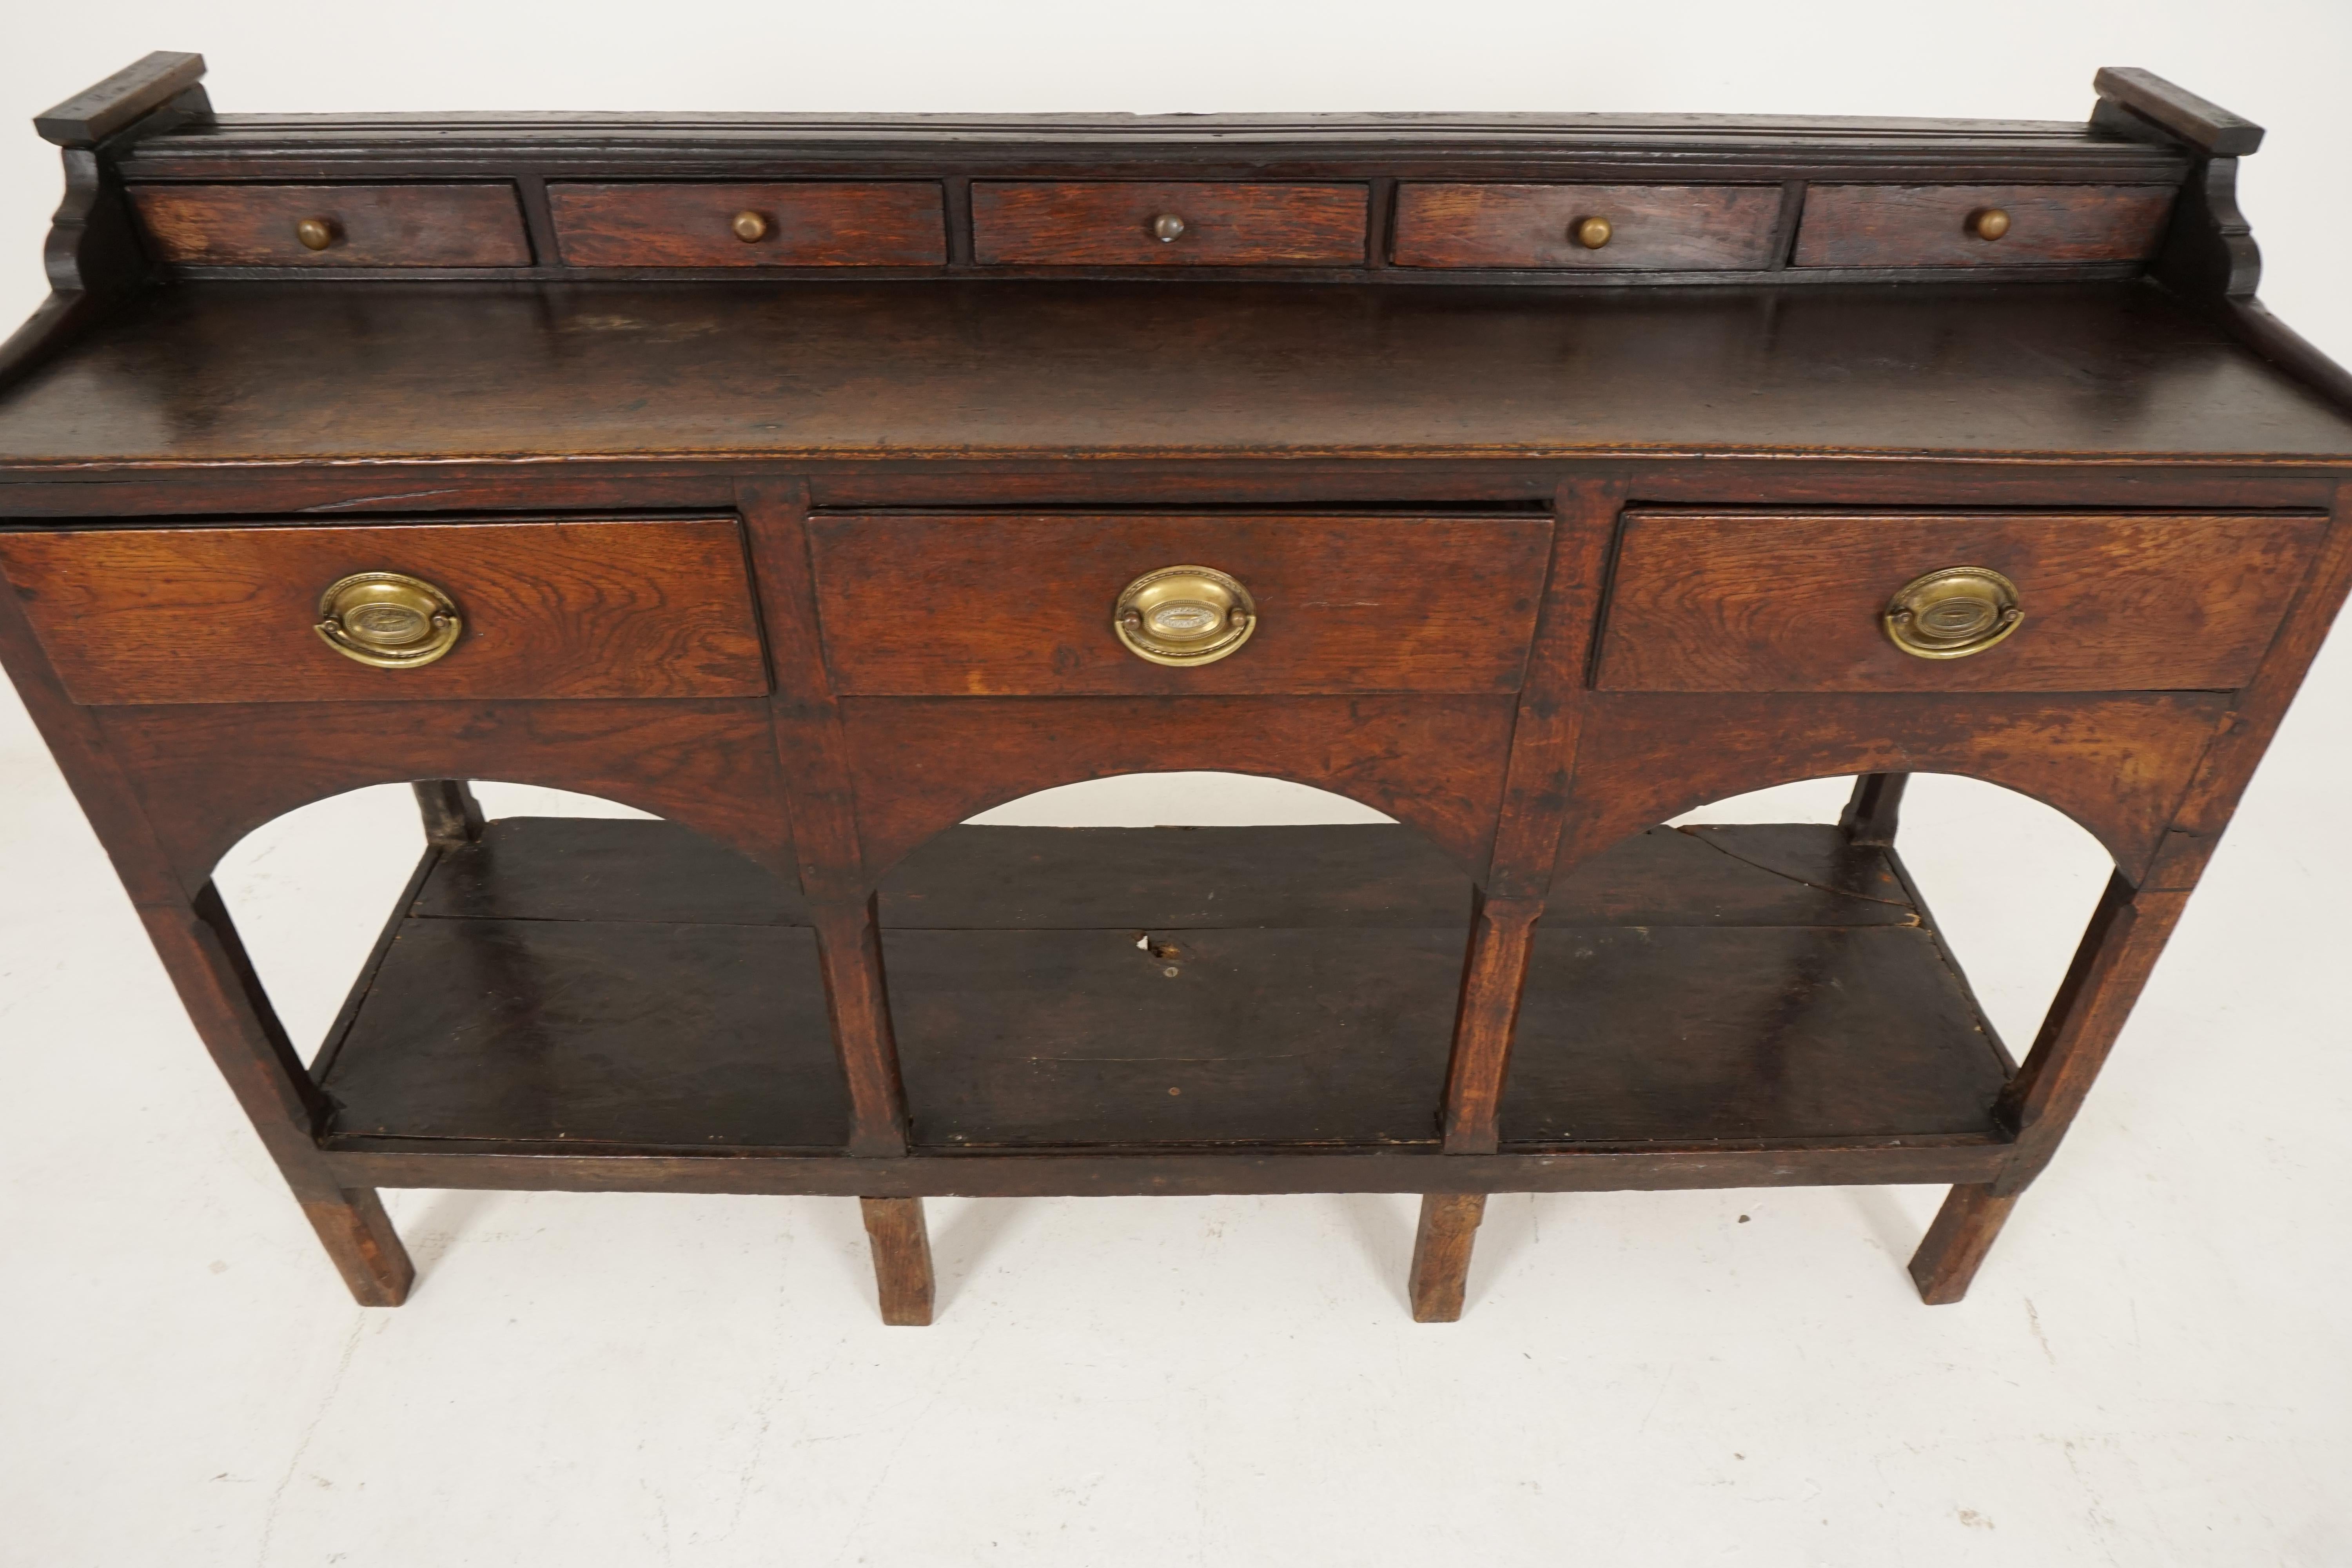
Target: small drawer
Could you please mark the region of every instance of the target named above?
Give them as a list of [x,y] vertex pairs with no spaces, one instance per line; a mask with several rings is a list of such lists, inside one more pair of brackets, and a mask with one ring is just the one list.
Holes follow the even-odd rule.
[[[69,695],[86,705],[367,700],[706,697],[761,695],[769,689],[738,522],[714,520],[80,530],[0,534],[0,563]],[[397,574],[401,582],[348,580]],[[343,648],[394,663],[365,663]],[[321,631],[330,616],[341,647]]]
[[1814,184],[1806,195],[1793,260],[1798,267],[1957,267],[2137,261],[2151,254],[2163,232],[2175,194],[2172,186],[1967,186]]
[[501,183],[446,184],[131,184],[128,195],[161,258],[173,264],[324,267],[523,267],[533,259],[514,187]]
[[1397,192],[1391,258],[1396,266],[1430,268],[1747,269],[1771,266],[1782,195],[1778,185],[1452,184],[1404,183]]
[[560,252],[563,262],[575,267],[927,267],[946,261],[942,189],[933,182],[874,183],[693,184],[627,184],[551,183],[547,190]]
[[2224,690],[2251,679],[2308,565],[2325,526],[2318,514],[2183,515],[1917,513],[1814,515],[1765,512],[1633,511],[1626,514],[1608,605],[1596,685],[1604,689],[1720,692]]
[[1055,266],[1362,266],[1366,259],[1368,187],[1361,184],[1281,184],[1119,182],[1053,183],[976,182],[971,188],[974,256],[981,264]]
[[[1552,524],[1547,517],[1428,517],[860,514],[819,514],[811,523],[820,620],[836,689],[847,694],[1009,695],[1413,692],[1507,692],[1517,689],[1545,575]],[[1130,587],[1180,565],[1220,575],[1247,600],[1248,637],[1222,657],[1171,667],[1132,650],[1118,621]]]

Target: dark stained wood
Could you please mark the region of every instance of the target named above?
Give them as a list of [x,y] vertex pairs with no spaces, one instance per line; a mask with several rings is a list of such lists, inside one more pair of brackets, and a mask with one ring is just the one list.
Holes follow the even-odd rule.
[[1468,1269],[1477,1228],[1483,1217],[1486,1200],[1485,1194],[1431,1194],[1423,1198],[1410,1272],[1409,1296],[1415,1322],[1447,1322],[1458,1321],[1463,1311]]
[[1953,1304],[1963,1299],[1976,1273],[2017,1202],[2018,1194],[1998,1194],[1990,1184],[1955,1185],[1908,1266],[1925,1304]]
[[2184,890],[2194,887],[2235,809],[2237,804],[2352,586],[2352,484],[2338,489],[2326,541],[2280,635],[2267,653],[2257,674],[2234,702],[2227,722],[2206,751],[2144,879],[2148,888]]
[[860,1197],[861,1212],[871,1247],[882,1321],[890,1326],[928,1326],[933,1320],[934,1283],[930,1251],[920,1197]]
[[866,866],[877,876],[931,835],[984,809],[1054,785],[1129,773],[1213,770],[1291,779],[1343,795],[1416,826],[1463,868],[1475,873],[1487,859],[1513,714],[1509,697],[1311,696],[1273,700],[1235,697],[1093,699],[1084,702],[1026,699],[844,700],[841,711],[856,783]]
[[[0,560],[75,700],[89,704],[424,700],[490,698],[714,697],[764,694],[768,687],[738,526],[731,519],[690,521],[485,522],[457,525],[131,529],[0,534]],[[346,575],[367,570],[404,572],[433,583],[454,599],[465,628],[450,654],[419,669],[374,668],[341,655],[316,633],[322,591]]]
[[192,705],[162,708],[88,710],[162,846],[164,864],[190,892],[203,885],[222,856],[249,831],[299,805],[367,784],[406,782],[419,775],[538,784],[601,796],[677,820],[776,870],[788,873],[796,862],[763,701],[734,700],[629,702]]
[[[527,266],[533,259],[512,185],[511,184],[131,185],[127,193],[149,239],[162,259],[173,264],[251,265],[321,268],[455,267],[511,268]],[[327,247],[313,251],[298,239],[297,226],[307,219],[323,222],[332,237]]]
[[1910,775],[1904,773],[1873,773],[1856,778],[1854,790],[1840,817],[1840,827],[1856,847],[1885,847],[1894,845],[1899,823],[1900,804]]
[[[84,802],[222,1070],[360,1300],[396,1302],[413,1278],[373,1193],[380,1184],[839,1194],[867,1203],[886,1319],[929,1315],[921,1195],[1386,1190],[1430,1194],[1411,1288],[1418,1316],[1458,1314],[1476,1208],[1487,1192],[1885,1181],[1955,1189],[1914,1270],[1928,1300],[1953,1300],[2061,1141],[2351,579],[2352,378],[2253,302],[2260,257],[2233,191],[2254,127],[2142,72],[2106,72],[2090,125],[1570,118],[215,117],[185,66],[149,63],[78,105],[46,258],[54,297],[0,353],[0,655]],[[1889,841],[1912,771],[1986,777],[2065,810],[2115,853],[2118,873],[2022,1068],[1995,1038]],[[522,541],[567,515],[618,529],[714,531],[712,551],[643,550],[626,582],[510,551],[459,655],[403,684],[309,689],[310,557],[260,558],[225,597],[129,556],[60,600],[50,554],[256,534],[297,555],[341,539]],[[285,1038],[207,874],[240,833],[341,788],[415,782],[428,847],[312,1068]],[[960,818],[1054,784],[1174,768],[1299,779],[1380,807],[1399,824],[1288,829],[999,829]],[[1108,597],[1168,550],[1244,573],[1266,616],[1241,658],[1192,672],[1136,665],[1108,637]],[[1897,584],[1962,554],[2020,578],[2027,626],[1985,658],[1926,668],[1883,646],[1877,614]],[[1842,824],[1668,829],[1659,818],[1763,784],[1861,774]],[[585,789],[671,820],[480,823],[467,779]],[[725,600],[729,680],[629,626],[676,609],[680,577]],[[292,223],[330,198],[357,203],[325,253],[293,246]],[[466,685],[502,632],[529,625],[513,686]],[[194,250],[142,243],[131,189],[158,233],[201,207]],[[1567,222],[1605,196],[1611,246],[1569,251]],[[1966,237],[1977,205],[2011,212],[2007,239]],[[773,231],[746,245],[724,226],[749,207]]]
[[[1777,185],[1443,184],[1406,181],[1399,186],[1391,258],[1399,267],[1732,269],[1766,268],[1773,261],[1782,190]],[[1613,231],[1603,247],[1587,248],[1570,232],[1591,216],[1606,219]]]
[[[946,259],[941,188],[933,182],[872,182],[602,184],[560,181],[548,184],[548,200],[563,261],[575,267],[937,266]],[[747,243],[730,226],[744,211],[764,219],[768,232]]]
[[2141,68],[2103,68],[2094,77],[2094,88],[2102,99],[2134,112],[2211,157],[2231,158],[2254,153],[2263,142],[2264,129]]
[[1207,283],[1186,279],[1124,282],[793,282],[758,287],[617,284],[593,289],[451,284],[419,289],[221,282],[157,290],[102,321],[0,397],[0,479],[68,464],[319,458],[634,458],[667,452],[684,468],[726,457],[891,464],[977,458],[1080,468],[1108,459],[1378,459],[1379,466],[1706,453],[1999,455],[1972,472],[2030,458],[2227,460],[2235,468],[2352,458],[2352,416],[2263,361],[2182,300],[2137,283],[1614,290]]
[[805,928],[424,917],[405,921],[332,1058],[322,1086],[336,1102],[333,1132],[425,1139],[511,1139],[660,1147],[755,1146],[841,1151],[848,1142],[848,1102],[826,1026],[814,941]]
[[[2269,647],[2326,528],[2321,516],[1867,514],[1632,512],[1626,515],[1596,683],[1604,689],[1705,691],[2081,691],[2233,689],[2248,681]],[[1958,564],[1993,568],[2015,583],[2025,619],[1997,647],[1960,659],[1927,659],[1904,653],[1886,634],[1882,619],[1892,595],[1922,574]]]
[[[1542,517],[1494,518],[1120,515],[819,515],[810,524],[820,610],[835,689],[846,695],[1003,696],[1385,691],[1514,691],[1519,687],[1552,531]],[[1172,668],[1144,661],[1123,647],[1111,625],[1117,598],[1131,581],[1160,568],[1185,563],[1214,566],[1241,581],[1256,604],[1257,627],[1234,655],[1200,668]]]
[[2200,693],[2059,698],[2029,694],[1979,694],[1924,700],[1871,693],[1782,696],[1749,694],[1596,693],[1587,718],[1561,850],[1562,871],[1643,826],[1746,791],[1799,779],[1898,772],[1954,772],[2000,784],[2054,806],[2092,832],[2129,875],[2137,875],[2161,843],[2176,802],[2231,706],[2227,695]]
[[[1368,188],[1360,184],[1297,185],[1126,181],[1055,183],[977,181],[971,186],[974,260],[982,265],[1160,267],[1249,266],[1282,263],[1360,266],[1366,255]],[[1179,216],[1184,228],[1172,242],[1157,237],[1153,226],[1162,215]]]
[[412,784],[418,805],[428,843],[441,847],[465,847],[479,839],[485,828],[483,811],[467,782],[460,780],[419,780]]
[[1454,1024],[1441,1121],[1448,1153],[1492,1153],[1498,1147],[1497,1112],[1531,955],[1535,922],[1544,912],[1542,900],[1481,899],[1472,926]]
[[207,68],[201,54],[158,50],[152,53],[35,118],[35,130],[43,139],[66,147],[85,147],[110,137],[165,105],[201,81]]
[[[1979,267],[2139,259],[2154,251],[2176,194],[2170,186],[1841,185],[1815,184],[1809,187],[1792,262],[1796,267]],[[1982,239],[1969,227],[1973,214],[1994,207],[2011,215],[2011,227],[1997,240]]]

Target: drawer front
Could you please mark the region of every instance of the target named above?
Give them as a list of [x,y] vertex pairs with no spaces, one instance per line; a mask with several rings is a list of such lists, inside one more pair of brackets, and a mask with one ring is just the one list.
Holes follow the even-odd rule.
[[976,182],[971,188],[974,255],[980,264],[1148,267],[1286,265],[1362,266],[1366,258],[1368,187],[1361,184],[1268,184],[1122,182],[1050,183]]
[[[2168,186],[1933,186],[1814,184],[1806,195],[1793,260],[1798,267],[1956,267],[2136,261],[2151,254],[2162,234],[2176,192]],[[2007,219],[1995,238],[1986,217],[1995,213]]]
[[[818,599],[826,654],[838,689],[848,694],[1003,695],[1423,691],[1491,692],[1517,690],[1545,575],[1551,526],[1548,518],[1063,516],[821,514],[811,522]],[[1249,640],[1214,663],[1171,668],[1130,653],[1113,626],[1121,591],[1148,574],[1181,564],[1229,574],[1255,603]]]
[[[86,704],[389,700],[749,696],[766,692],[767,682],[739,527],[732,518],[691,521],[126,529],[0,534],[0,563],[70,696]],[[322,594],[345,578],[362,573],[400,573],[439,589],[455,606],[458,633],[445,657],[415,668],[379,668],[346,657],[319,634]]]
[[1735,269],[1771,266],[1782,195],[1780,186],[1542,184],[1450,184],[1407,183],[1398,187],[1391,258],[1398,266],[1439,268]]
[[[1628,512],[1607,607],[1597,684],[1603,689],[1693,691],[2069,691],[2231,689],[2250,679],[2306,569],[2325,525],[2318,515],[2179,515],[1912,513],[1878,515]],[[1989,568],[2012,584],[2021,617],[2008,637],[1963,657],[1924,658],[1898,648],[1885,621],[1894,597],[1914,581],[1950,567]]]
[[599,184],[555,181],[547,187],[560,252],[567,264],[583,267],[800,267],[936,266],[945,262],[945,216],[940,186],[929,182],[741,184]]
[[507,184],[430,184],[207,185],[204,184],[131,184],[128,193],[161,258],[174,264],[336,267],[522,267],[532,259],[517,195]]

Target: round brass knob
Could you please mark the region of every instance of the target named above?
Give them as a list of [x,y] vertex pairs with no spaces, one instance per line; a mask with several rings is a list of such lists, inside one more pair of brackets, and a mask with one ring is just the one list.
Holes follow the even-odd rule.
[[1171,213],[1165,213],[1155,216],[1150,226],[1152,234],[1163,243],[1171,243],[1181,237],[1187,230],[1187,224],[1181,216]]
[[369,572],[347,576],[331,584],[320,597],[316,632],[334,650],[361,663],[385,668],[415,668],[439,659],[455,647],[464,628],[453,600],[439,588],[418,578],[396,573]]
[[754,243],[765,237],[770,231],[770,221],[759,212],[746,210],[734,215],[730,223],[730,228],[736,237],[746,243]]
[[1958,566],[1929,573],[1903,586],[1891,599],[1884,615],[1885,630],[1898,648],[1916,657],[1935,659],[1958,658],[1981,652],[2006,639],[2022,622],[2017,586],[2003,574],[1986,567]]
[[1138,657],[1157,664],[1181,668],[1210,663],[1231,655],[1248,640],[1258,622],[1253,599],[1238,581],[1215,568],[1176,564],[1138,577],[1119,594],[1114,610],[1113,626],[1121,642]]
[[1609,220],[1604,217],[1595,216],[1580,218],[1570,227],[1571,237],[1582,247],[1596,250],[1606,246],[1613,236],[1613,228]]
[[1986,241],[1998,241],[2009,232],[2011,226],[2011,216],[2006,210],[1996,207],[1988,207],[1970,214],[1968,226],[1970,233]]
[[295,234],[298,240],[304,247],[314,252],[322,251],[331,245],[335,237],[334,227],[329,220],[317,217],[305,217],[295,225]]

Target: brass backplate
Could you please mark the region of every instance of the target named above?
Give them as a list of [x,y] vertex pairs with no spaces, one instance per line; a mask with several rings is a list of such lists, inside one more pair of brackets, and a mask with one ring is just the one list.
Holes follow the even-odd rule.
[[369,571],[347,576],[330,585],[320,597],[315,631],[331,648],[358,662],[383,668],[412,668],[430,664],[446,656],[457,643],[464,626],[450,595],[434,584],[404,574]]
[[1112,615],[1115,633],[1130,652],[1152,663],[1179,668],[1212,663],[1235,653],[1254,633],[1258,620],[1253,598],[1236,579],[1212,567],[1185,564],[1162,568],[1133,580],[1118,595]]
[[2021,623],[2023,616],[2016,585],[2002,574],[1984,566],[1954,566],[1922,574],[1895,592],[1882,617],[1886,633],[1898,648],[1917,658],[1951,660],[1981,653],[2006,639]]

